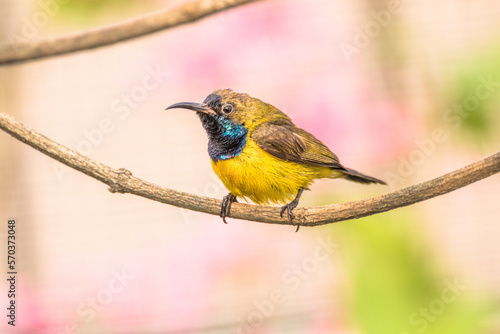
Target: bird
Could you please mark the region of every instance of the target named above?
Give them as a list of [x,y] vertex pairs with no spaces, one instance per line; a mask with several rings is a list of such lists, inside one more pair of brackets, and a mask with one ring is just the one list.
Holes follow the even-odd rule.
[[[230,214],[231,203],[237,202],[238,197],[251,201],[259,205],[282,204],[280,217],[286,212],[289,222],[295,226],[293,210],[297,206],[304,190],[308,190],[311,183],[317,179],[328,178],[332,179],[341,178],[364,184],[386,184],[386,182],[343,166],[336,155],[324,144],[309,132],[295,125],[289,117],[277,108],[247,94],[234,92],[230,89],[218,89],[208,95],[202,103],[182,102],[173,104],[165,109],[181,108],[195,111],[208,135],[208,152],[213,170],[230,193],[222,199],[219,215],[227,225],[226,219]],[[297,223],[297,231],[301,225]]]

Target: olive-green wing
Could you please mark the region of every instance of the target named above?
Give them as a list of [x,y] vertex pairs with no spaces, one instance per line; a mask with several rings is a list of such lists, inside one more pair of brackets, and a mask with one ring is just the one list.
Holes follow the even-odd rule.
[[304,130],[299,128],[292,123],[284,122],[286,123],[269,123],[261,125],[255,128],[251,134],[252,140],[261,148],[272,155],[281,159],[301,163],[340,169],[344,170],[337,157],[333,152],[311,134]]

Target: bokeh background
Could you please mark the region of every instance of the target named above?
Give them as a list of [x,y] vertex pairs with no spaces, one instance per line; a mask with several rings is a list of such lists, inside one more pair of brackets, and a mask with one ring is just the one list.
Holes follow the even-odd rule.
[[[394,0],[390,1],[262,1],[212,16],[199,22],[108,47],[0,68],[0,109],[52,139],[114,168],[126,167],[137,177],[170,188],[217,198],[227,193],[212,171],[206,150],[207,138],[194,112],[163,109],[179,101],[201,102],[213,89],[232,88],[273,104],[291,116],[296,124],[315,134],[337,154],[344,165],[386,180],[390,186],[364,186],[340,180],[317,181],[301,200],[302,206],[314,206],[365,198],[421,182],[460,168],[499,150],[500,131],[500,5],[497,0],[469,1]],[[49,158],[2,132],[0,136],[0,182],[1,258],[6,258],[7,219],[17,220],[18,294],[17,327],[6,326],[7,281],[0,279],[1,333],[381,333],[385,334],[442,333],[500,333],[500,177],[496,175],[452,193],[419,204],[359,220],[294,231],[294,227],[270,225],[231,219],[225,226],[218,217],[188,211],[129,195],[111,194],[104,185]],[[0,45],[8,45],[98,27],[182,4],[184,1],[94,0],[0,0]],[[6,260],[2,260],[2,278],[7,274]]]

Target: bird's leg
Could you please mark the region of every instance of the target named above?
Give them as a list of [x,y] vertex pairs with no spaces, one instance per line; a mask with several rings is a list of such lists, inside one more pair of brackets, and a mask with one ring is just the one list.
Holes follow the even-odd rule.
[[[310,190],[307,188],[300,188],[297,195],[294,199],[294,200],[289,203],[285,205],[281,208],[280,216],[283,217],[283,213],[287,210],[288,217],[290,222],[293,226],[293,218],[295,218],[295,217],[292,212],[293,209],[298,205],[301,195],[304,190]],[[300,225],[298,223],[297,226],[296,233],[299,229]]]
[[234,202],[237,202],[236,196],[234,196],[234,195],[230,193],[224,197],[221,205],[219,214],[225,224],[227,224],[226,217],[227,216],[229,216],[231,204]]

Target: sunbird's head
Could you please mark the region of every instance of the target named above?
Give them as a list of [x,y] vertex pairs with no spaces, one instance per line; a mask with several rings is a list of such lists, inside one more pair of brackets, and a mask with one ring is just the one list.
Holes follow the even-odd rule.
[[206,97],[203,103],[182,102],[171,105],[166,109],[180,108],[189,109],[201,113],[200,117],[203,121],[207,116],[211,118],[222,120],[229,120],[248,129],[252,129],[257,125],[263,122],[278,118],[288,117],[272,105],[263,102],[258,99],[252,97],[247,94],[237,93],[229,89],[224,89],[215,91]]

